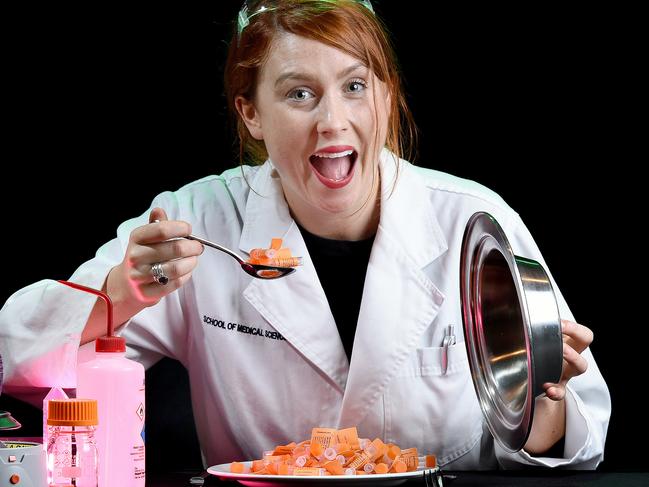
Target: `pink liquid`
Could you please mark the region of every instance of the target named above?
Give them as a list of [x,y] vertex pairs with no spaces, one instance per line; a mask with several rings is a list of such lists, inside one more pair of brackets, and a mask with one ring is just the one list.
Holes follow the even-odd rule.
[[97,399],[99,423],[95,434],[99,459],[99,487],[145,487],[145,452],[143,436],[144,432],[145,402],[144,369],[141,364],[125,358],[125,353],[115,352],[105,353],[97,352],[94,360],[80,364],[77,371],[77,398]]

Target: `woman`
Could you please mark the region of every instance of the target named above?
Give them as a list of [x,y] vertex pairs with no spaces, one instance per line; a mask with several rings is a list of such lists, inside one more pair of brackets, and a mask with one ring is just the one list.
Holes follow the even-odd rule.
[[[546,397],[537,400],[533,430],[523,451],[513,454],[503,451],[488,433],[474,392],[462,336],[448,351],[448,366],[442,371],[440,347],[449,324],[461,323],[458,275],[460,245],[465,224],[475,211],[488,211],[502,224],[516,253],[545,263],[519,216],[493,193],[479,185],[430,170],[417,169],[401,158],[404,135],[413,132],[390,45],[369,1],[284,0],[246,4],[240,11],[226,66],[226,95],[237,120],[242,154],[263,165],[231,170],[158,196],[146,214],[120,225],[117,236],[77,270],[70,280],[106,290],[115,303],[115,321],[122,323],[131,356],[149,366],[164,355],[179,359],[188,370],[198,434],[207,465],[256,457],[271,446],[308,437],[312,426],[358,426],[360,433],[437,454],[440,464],[452,469],[510,467],[525,464],[593,469],[601,461],[610,410],[609,394],[588,347],[593,333],[575,322],[561,294],[557,293],[564,329],[564,373],[559,384],[546,384]],[[59,285],[44,280],[15,293],[3,308],[0,323],[1,348],[10,387],[74,385],[74,360],[82,360],[91,341],[105,332],[104,306]],[[303,256],[303,267],[286,278],[270,281],[251,279],[225,254],[206,251],[196,242],[178,238],[194,233],[242,252],[267,246],[271,237],[281,237],[294,254]],[[559,457],[543,456],[562,438],[565,446]]]

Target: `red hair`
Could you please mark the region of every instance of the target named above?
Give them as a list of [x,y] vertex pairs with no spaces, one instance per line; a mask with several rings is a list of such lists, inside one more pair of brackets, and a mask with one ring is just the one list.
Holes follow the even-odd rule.
[[239,144],[240,162],[247,156],[247,162],[258,164],[264,162],[268,156],[264,143],[253,138],[236,110],[235,103],[236,96],[241,96],[253,101],[261,69],[270,50],[273,39],[277,33],[286,32],[324,43],[348,54],[362,62],[385,84],[391,97],[386,146],[399,157],[409,159],[413,158],[417,132],[413,117],[406,103],[395,54],[385,27],[375,14],[358,2],[351,0],[277,0],[268,2],[269,9],[252,17],[239,38],[236,27],[230,45],[224,75],[226,97],[231,117],[235,120]]

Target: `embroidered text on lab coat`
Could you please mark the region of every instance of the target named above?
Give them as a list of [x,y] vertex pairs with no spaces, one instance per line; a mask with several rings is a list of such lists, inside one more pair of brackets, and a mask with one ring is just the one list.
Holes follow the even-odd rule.
[[255,336],[258,336],[275,340],[286,340],[279,332],[267,330],[259,327],[253,327],[233,322],[226,322],[203,314],[203,323],[226,330],[234,331]]

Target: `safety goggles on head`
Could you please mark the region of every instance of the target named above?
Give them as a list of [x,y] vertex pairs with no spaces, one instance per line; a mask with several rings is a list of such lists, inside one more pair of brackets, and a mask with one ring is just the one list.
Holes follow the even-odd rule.
[[[239,40],[243,31],[250,24],[250,19],[259,14],[270,11],[275,10],[277,1],[269,0],[246,0],[238,14],[237,21],[237,40]],[[375,13],[370,0],[355,0],[355,2],[361,4],[373,13]],[[337,0],[319,0],[323,3],[328,3],[332,4],[337,3]]]

